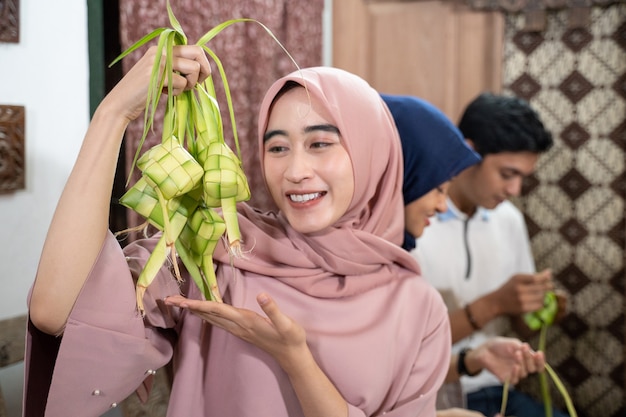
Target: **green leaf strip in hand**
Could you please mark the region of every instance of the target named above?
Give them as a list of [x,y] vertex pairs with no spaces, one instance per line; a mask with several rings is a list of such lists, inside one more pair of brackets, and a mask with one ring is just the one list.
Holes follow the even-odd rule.
[[543,324],[550,325],[553,323],[558,311],[558,303],[556,295],[552,290],[545,293],[544,302],[544,306],[539,310],[524,314],[523,318],[528,327],[532,330],[539,330]]

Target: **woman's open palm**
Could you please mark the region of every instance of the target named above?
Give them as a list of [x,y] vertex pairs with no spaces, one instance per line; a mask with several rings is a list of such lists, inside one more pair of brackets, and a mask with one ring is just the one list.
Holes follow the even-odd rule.
[[166,298],[166,304],[176,306],[187,309],[207,322],[221,328],[269,353],[281,363],[289,360],[302,349],[306,347],[306,334],[302,326],[281,312],[274,300],[265,293],[257,295],[257,301],[267,316],[267,318],[251,310],[238,308],[225,303],[199,300],[191,300],[179,295]]

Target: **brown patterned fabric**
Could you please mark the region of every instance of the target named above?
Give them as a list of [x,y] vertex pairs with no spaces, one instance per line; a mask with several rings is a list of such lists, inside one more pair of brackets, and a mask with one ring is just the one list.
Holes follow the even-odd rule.
[[[541,158],[536,173],[525,183],[523,196],[514,202],[525,212],[538,269],[552,268],[558,287],[566,292],[569,298],[569,313],[562,322],[548,329],[547,360],[565,383],[580,417],[622,417],[626,415],[625,365],[625,280],[626,226],[625,217],[626,181],[626,4],[619,3],[606,7],[591,7],[589,27],[572,29],[568,26],[568,11],[550,12],[544,32],[525,31],[524,15],[518,14],[507,15],[504,63],[504,92],[527,99],[538,112],[555,137],[555,147]],[[520,385],[522,389],[540,399],[538,378],[528,378]],[[552,387],[552,399],[556,405],[565,408],[561,395]]]
[[[258,107],[266,90],[274,80],[296,69],[293,63],[281,48],[261,26],[255,23],[247,22],[230,26],[214,38],[208,45],[217,55],[224,65],[232,97],[243,164],[252,192],[251,202],[254,206],[265,209],[273,206],[257,169],[258,163],[256,129]],[[256,19],[269,28],[301,67],[322,65],[322,22],[323,0],[300,1],[296,0],[249,0],[209,1],[177,0],[171,2],[173,11],[187,36],[189,43],[194,43],[213,27],[227,20],[246,17]],[[127,48],[143,36],[159,27],[170,27],[164,1],[142,0],[120,0],[120,19],[122,50]],[[219,102],[222,103],[222,114],[226,139],[232,149],[236,151],[226,101],[217,68],[213,63],[212,67]],[[137,120],[130,125],[126,136],[127,170],[132,162],[142,132],[143,120]],[[143,145],[142,153],[160,141],[160,121],[155,121],[155,134],[151,134]],[[146,50],[147,46],[123,59],[123,67],[126,72]],[[129,211],[128,225],[137,225],[143,222],[134,212]],[[162,110],[156,118],[162,119]],[[137,179],[136,173],[131,185]]]

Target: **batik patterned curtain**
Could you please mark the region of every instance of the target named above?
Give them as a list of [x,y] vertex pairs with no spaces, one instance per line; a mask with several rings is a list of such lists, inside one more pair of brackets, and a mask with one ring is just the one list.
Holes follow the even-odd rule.
[[[525,214],[538,269],[551,267],[558,285],[569,296],[569,313],[561,323],[548,329],[547,359],[565,382],[580,417],[622,417],[626,415],[625,366],[625,284],[626,224],[625,220],[626,178],[626,3],[617,2],[603,7],[591,4],[587,10],[545,10],[539,25],[528,25],[528,16],[521,13],[508,13],[506,19],[503,92],[527,99],[540,114],[555,138],[555,147],[541,158],[536,173],[525,183],[523,196],[516,201]],[[537,378],[527,378],[521,387],[541,399]],[[552,397],[556,404],[565,407],[559,393],[553,388]]]

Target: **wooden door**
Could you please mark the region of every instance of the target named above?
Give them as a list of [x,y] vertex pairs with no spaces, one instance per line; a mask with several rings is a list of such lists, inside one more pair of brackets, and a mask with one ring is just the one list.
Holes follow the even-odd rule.
[[333,0],[333,65],[354,72],[367,80],[375,88],[383,93],[416,95],[430,101],[441,109],[455,122],[467,103],[482,91],[500,92],[502,83],[501,68],[504,28],[504,18],[499,12],[477,12],[456,1],[428,1],[352,0]]

